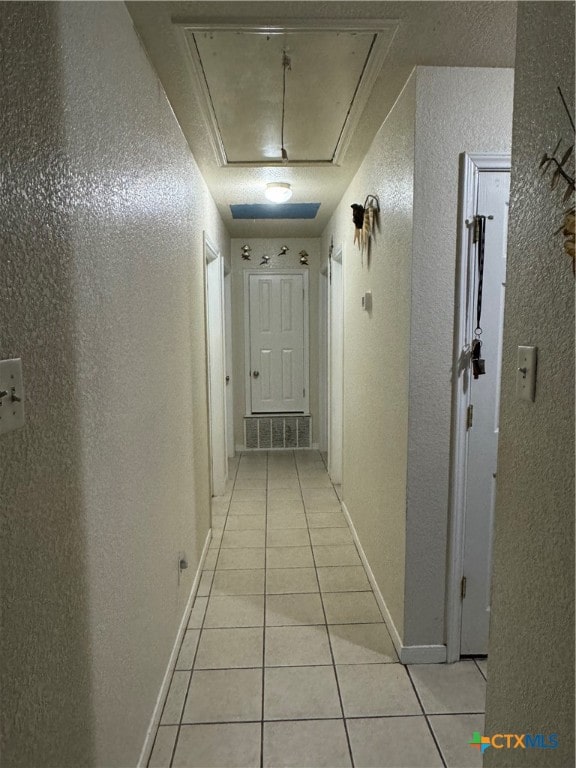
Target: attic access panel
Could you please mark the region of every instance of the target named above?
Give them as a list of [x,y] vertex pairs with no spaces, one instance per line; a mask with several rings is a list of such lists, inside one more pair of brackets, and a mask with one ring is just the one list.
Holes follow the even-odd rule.
[[338,164],[348,145],[381,68],[397,25],[380,21],[363,23],[362,27],[335,28],[325,21],[321,28],[301,27],[270,27],[264,28],[204,26],[182,25],[195,76],[190,86],[196,89],[217,158],[221,165],[281,165],[282,54],[285,50],[292,64],[286,75],[285,119],[284,140],[290,164]]

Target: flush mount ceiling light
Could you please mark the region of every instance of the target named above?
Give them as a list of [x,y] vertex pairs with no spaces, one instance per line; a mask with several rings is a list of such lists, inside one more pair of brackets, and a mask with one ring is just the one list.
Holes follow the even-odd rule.
[[289,183],[281,182],[271,182],[266,185],[265,196],[268,200],[274,203],[285,203],[291,198],[292,194],[291,186]]

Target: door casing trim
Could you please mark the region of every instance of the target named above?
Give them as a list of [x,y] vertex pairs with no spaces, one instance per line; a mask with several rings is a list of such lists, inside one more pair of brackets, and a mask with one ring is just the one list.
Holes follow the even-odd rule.
[[220,316],[222,336],[221,341],[222,347],[221,356],[222,374],[226,372],[225,345],[226,341],[225,328],[224,267],[224,260],[220,252],[205,231],[203,237],[204,302],[206,353],[206,381],[209,461],[210,465],[210,492],[211,496],[223,494],[228,476],[227,421],[227,400],[224,385],[220,393],[222,397],[222,424],[224,432],[224,455],[225,461],[222,462],[222,474],[218,477],[214,478],[215,455],[216,447],[214,438],[213,417],[212,411],[217,393],[213,392],[212,382],[211,384],[213,359],[212,338],[213,334],[209,317],[209,268],[216,263],[218,270],[218,291],[220,299],[221,314]]
[[[327,307],[328,311],[328,330],[327,337],[328,345],[327,390],[328,417],[327,430],[328,444],[327,448],[328,458],[328,471],[332,481],[337,485],[342,483],[344,432],[343,403],[344,394],[343,390],[344,360],[344,324],[345,310],[344,301],[345,297],[344,286],[344,245],[340,242],[333,250],[330,266]],[[340,389],[340,411],[338,415],[340,432],[340,451],[339,462],[335,463],[333,453],[334,412],[333,386]],[[333,264],[338,264],[340,271],[340,288],[339,293],[340,317],[334,317],[332,311],[332,304],[334,296],[334,289],[332,281],[333,269]],[[333,344],[333,331],[336,321],[339,325],[340,345],[338,358],[342,374],[339,382],[333,381],[333,369],[336,356]]]
[[466,492],[466,461],[468,445],[468,433],[465,426],[470,395],[461,390],[459,373],[461,356],[468,341],[467,330],[471,310],[468,296],[470,288],[469,263],[470,231],[466,221],[471,221],[475,213],[477,201],[477,185],[479,173],[493,171],[511,171],[511,154],[462,153],[460,167],[457,267],[455,305],[455,325],[452,376],[452,428],[450,460],[448,558],[446,597],[446,661],[450,663],[460,660],[462,611],[461,584],[464,568],[464,503]]
[[304,292],[304,316],[303,320],[304,330],[304,369],[303,376],[305,392],[304,403],[304,413],[309,414],[310,400],[309,353],[310,349],[309,328],[309,270],[302,268],[285,268],[283,269],[250,269],[244,270],[244,340],[245,344],[244,357],[245,412],[245,416],[253,415],[251,406],[250,353],[250,313],[249,284],[251,275],[302,275]]

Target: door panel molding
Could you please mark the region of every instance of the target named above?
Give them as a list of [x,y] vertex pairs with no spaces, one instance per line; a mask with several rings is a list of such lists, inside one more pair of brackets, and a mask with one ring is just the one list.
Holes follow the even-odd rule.
[[466,469],[469,433],[466,427],[470,399],[469,390],[462,387],[460,374],[464,356],[463,352],[469,340],[469,319],[473,310],[469,296],[471,280],[469,259],[471,231],[467,223],[475,216],[478,199],[478,177],[481,172],[498,171],[511,171],[511,158],[509,154],[475,154],[463,153],[461,157],[460,175],[458,235],[458,249],[452,387],[452,423],[449,500],[449,552],[446,597],[446,629],[447,663],[460,660],[461,644],[462,606],[461,590],[464,571],[464,545],[465,523],[464,517],[466,493]]
[[[303,360],[303,382],[304,386],[303,407],[303,415],[309,415],[309,401],[310,393],[309,370],[309,271],[304,268],[286,268],[277,270],[248,269],[244,270],[244,339],[245,353],[244,358],[245,404],[245,415],[249,416],[255,413],[262,413],[252,411],[251,385],[251,366],[250,305],[250,278],[255,275],[260,277],[285,275],[292,276],[302,276],[302,284],[304,292],[303,311],[303,335],[304,339]],[[280,383],[283,389],[284,371],[279,369]],[[262,379],[262,373],[260,369],[259,378]],[[284,321],[284,312],[282,312],[282,320]],[[285,292],[281,291],[282,299]],[[271,377],[274,372],[270,371]],[[289,318],[293,323],[293,318]]]

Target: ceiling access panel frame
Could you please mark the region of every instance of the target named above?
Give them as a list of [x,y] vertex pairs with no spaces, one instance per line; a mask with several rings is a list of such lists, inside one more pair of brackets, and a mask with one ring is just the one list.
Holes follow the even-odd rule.
[[[180,29],[179,40],[187,62],[191,82],[200,86],[194,89],[207,130],[217,164],[221,167],[268,167],[303,166],[312,167],[339,166],[343,160],[389,51],[399,26],[398,19],[367,19],[354,21],[331,19],[277,20],[264,25],[247,24],[246,19],[194,21],[174,15],[171,22]],[[230,161],[227,156],[206,76],[194,38],[196,32],[234,31],[264,35],[280,35],[294,33],[340,32],[359,33],[372,33],[374,37],[332,156],[330,160],[284,160],[261,159],[250,161]]]

